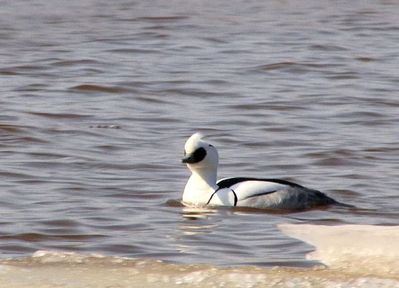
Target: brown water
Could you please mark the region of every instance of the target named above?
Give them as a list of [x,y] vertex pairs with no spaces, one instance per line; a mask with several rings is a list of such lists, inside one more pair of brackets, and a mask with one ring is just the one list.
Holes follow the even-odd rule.
[[[56,250],[117,256],[154,258],[179,263],[206,263],[214,265],[313,266],[315,262],[304,259],[312,247],[281,233],[275,225],[282,223],[398,225],[399,178],[399,4],[394,1],[141,1],[0,1],[0,151],[1,155],[0,226],[0,258],[28,257],[38,250]],[[337,200],[355,205],[361,209],[332,209],[283,214],[227,209],[195,211],[174,205],[172,200],[179,199],[189,174],[180,161],[185,139],[198,130],[204,132],[220,151],[220,178],[231,176],[280,177],[326,192]]]

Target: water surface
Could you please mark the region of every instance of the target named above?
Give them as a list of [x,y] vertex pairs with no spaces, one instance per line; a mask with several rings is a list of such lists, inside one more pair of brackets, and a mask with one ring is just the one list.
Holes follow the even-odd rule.
[[[178,263],[202,263],[227,266],[243,265],[311,267],[316,264],[304,257],[313,247],[280,233],[276,225],[283,223],[392,225],[398,224],[399,118],[398,84],[399,80],[399,5],[394,1],[266,1],[67,1],[36,1],[3,2],[0,11],[0,152],[1,156],[0,225],[0,258],[28,257],[38,250],[55,250],[118,256],[153,258]],[[228,209],[197,211],[169,204],[180,197],[190,172],[180,163],[185,140],[197,130],[207,134],[220,153],[219,177],[242,176],[281,178],[320,190],[340,201],[356,205],[359,209],[334,208],[282,214]]]

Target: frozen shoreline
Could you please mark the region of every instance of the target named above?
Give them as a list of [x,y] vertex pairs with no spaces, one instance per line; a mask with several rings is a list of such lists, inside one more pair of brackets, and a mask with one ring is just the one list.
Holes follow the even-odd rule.
[[[174,287],[247,287],[251,288],[264,287],[399,287],[399,276],[395,273],[388,273],[374,269],[350,269],[346,266],[341,267],[335,262],[329,267],[318,265],[310,268],[284,267],[274,267],[270,268],[251,266],[231,267],[225,268],[212,265],[198,264],[187,265],[167,263],[159,260],[116,257],[93,254],[81,254],[70,252],[38,251],[30,257],[4,260],[0,261],[0,287],[15,288],[33,287],[37,288],[54,287],[76,288],[91,287],[101,288],[118,287],[123,288],[128,287],[159,288],[160,284],[163,288]],[[300,225],[287,224],[280,228],[288,234],[295,234],[298,238],[304,235],[311,237],[314,244],[327,236],[331,238],[333,232],[340,228],[340,233],[334,233],[339,238],[349,233],[355,233],[359,230],[381,230],[381,227],[359,225],[355,228],[353,225],[335,226]],[[362,268],[362,264],[371,265],[367,262],[353,263],[353,267]],[[333,249],[329,249],[328,259],[332,259]],[[321,251],[319,245],[316,249],[316,256]],[[351,241],[355,247],[357,241]],[[334,252],[336,258],[341,256]],[[380,262],[373,262],[381,265],[382,257]],[[353,259],[358,262],[358,257]]]

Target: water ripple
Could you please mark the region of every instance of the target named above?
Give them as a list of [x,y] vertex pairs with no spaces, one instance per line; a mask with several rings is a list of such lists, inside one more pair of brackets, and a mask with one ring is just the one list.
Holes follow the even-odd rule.
[[83,84],[75,86],[74,86],[69,89],[72,90],[87,92],[96,92],[115,93],[125,93],[129,92],[129,90],[121,87],[114,87],[106,86],[91,84]]
[[[276,228],[279,223],[368,224],[393,224],[397,222],[398,120],[397,4],[388,1],[364,3],[349,1],[325,9],[325,4],[312,0],[295,5],[280,1],[209,1],[202,3],[168,3],[141,1],[102,1],[98,7],[90,1],[66,1],[55,10],[51,1],[37,0],[20,4],[16,1],[2,2],[0,33],[3,40],[0,61],[2,96],[0,102],[0,174],[2,186],[0,193],[0,253],[3,257],[26,256],[39,249],[58,249],[85,253],[89,252],[134,257],[153,257],[183,263],[203,262],[224,265],[314,265],[304,258],[310,247],[280,233]],[[325,192],[343,202],[367,209],[327,209],[287,214],[269,211],[224,209],[190,210],[179,203],[189,172],[180,161],[185,140],[196,131],[202,131],[220,151],[220,178],[239,175],[288,179]]]

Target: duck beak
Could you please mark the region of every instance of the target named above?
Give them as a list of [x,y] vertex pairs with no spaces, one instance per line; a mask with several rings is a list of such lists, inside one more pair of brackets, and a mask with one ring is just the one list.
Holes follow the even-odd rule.
[[191,163],[195,163],[195,159],[193,154],[188,154],[190,155],[187,155],[183,158],[182,158],[181,162],[182,160],[182,163],[190,164]]
[[201,148],[196,149],[195,151],[189,154],[186,154],[185,152],[185,156],[182,160],[182,163],[191,164],[192,164],[200,162],[206,157],[207,153],[205,149],[201,147]]

